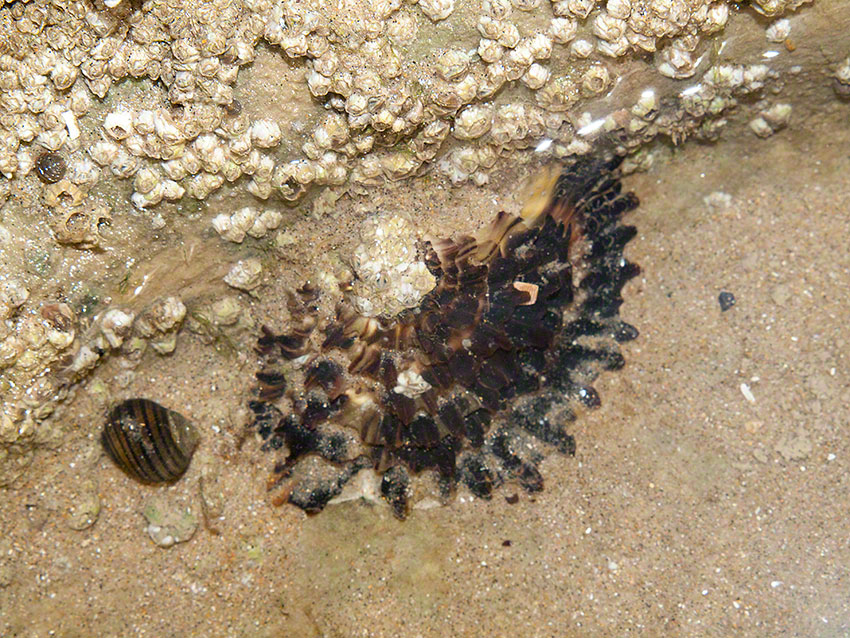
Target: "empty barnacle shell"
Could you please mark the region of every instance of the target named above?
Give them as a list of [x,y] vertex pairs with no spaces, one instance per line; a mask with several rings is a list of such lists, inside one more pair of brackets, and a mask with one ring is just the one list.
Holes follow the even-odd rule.
[[137,398],[126,400],[113,407],[101,434],[101,443],[109,456],[128,475],[141,482],[151,484],[176,482],[185,472],[200,438],[193,424],[178,412],[168,409],[149,399]]

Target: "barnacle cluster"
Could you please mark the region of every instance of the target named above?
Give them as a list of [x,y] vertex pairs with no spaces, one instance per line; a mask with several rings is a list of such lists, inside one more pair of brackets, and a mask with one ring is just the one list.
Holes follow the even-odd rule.
[[378,213],[366,219],[360,230],[361,243],[355,248],[352,265],[354,270],[355,278],[351,285],[351,301],[358,313],[368,317],[381,315],[388,316],[396,315],[405,309],[417,307],[422,297],[434,287],[434,277],[428,270],[417,249],[420,240],[412,223],[399,213]]
[[380,491],[400,518],[406,515],[413,494],[410,474],[432,474],[439,498],[448,499],[459,483],[485,499],[504,481],[517,482],[530,493],[542,489],[543,479],[538,470],[543,446],[572,454],[575,443],[565,428],[572,415],[567,407],[555,417],[549,413],[567,398],[593,408],[600,399],[590,384],[600,369],[617,369],[624,363],[616,343],[634,338],[638,331],[618,318],[622,286],[639,271],[623,257],[623,248],[636,229],[620,224],[621,215],[638,205],[633,193],[621,193],[615,170],[620,160],[589,160],[544,176],[537,188],[542,191],[517,217],[502,212],[476,235],[428,242],[425,261],[437,284],[416,307],[384,320],[363,315],[346,299],[328,322],[321,321],[316,303],[320,291],[307,285],[291,297],[291,328],[281,335],[266,327],[257,347],[263,358],[250,408],[266,449],[285,451],[270,480],[277,502],[289,502],[311,512],[319,511],[359,472],[370,467],[382,475]]
[[[383,0],[363,0],[332,8],[318,2],[272,2],[268,0],[223,0],[174,4],[163,1],[98,3],[45,1],[12,4],[4,10],[0,30],[6,37],[0,49],[1,122],[0,169],[8,177],[24,177],[32,167],[35,148],[65,153],[77,186],[87,193],[103,175],[132,180],[132,203],[142,209],[189,195],[202,201],[225,184],[240,182],[254,197],[299,200],[312,185],[363,187],[377,180],[400,180],[434,160],[455,183],[472,177],[480,183],[503,150],[533,146],[545,135],[569,145],[576,122],[565,112],[582,100],[606,93],[614,79],[608,60],[636,53],[655,53],[659,73],[675,78],[692,77],[707,48],[706,38],[722,29],[730,16],[727,2],[560,0],[546,3],[486,0],[472,28],[466,27],[461,38],[419,39],[417,34],[434,32],[430,23],[453,20],[454,2],[420,2],[414,6]],[[259,63],[279,65],[283,58],[296,64],[305,101],[295,123],[259,115],[263,108],[239,92],[240,69]],[[151,81],[148,96],[117,97],[123,82]],[[800,1],[756,4],[768,16],[799,6]],[[257,60],[261,43],[274,47],[279,58]],[[519,81],[531,95],[504,90]]]

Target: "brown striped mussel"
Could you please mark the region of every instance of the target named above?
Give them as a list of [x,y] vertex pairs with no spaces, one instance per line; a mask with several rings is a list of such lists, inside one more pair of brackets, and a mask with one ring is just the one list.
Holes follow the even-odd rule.
[[527,189],[525,205],[518,215],[501,212],[473,235],[429,239],[422,249],[424,263],[436,283],[415,306],[393,316],[366,316],[345,296],[332,315],[320,316],[319,290],[306,285],[290,297],[288,329],[280,334],[265,326],[256,346],[262,361],[249,403],[264,449],[279,452],[269,483],[274,503],[289,502],[312,514],[324,508],[363,469],[380,475],[380,493],[400,519],[406,516],[417,493],[447,501],[459,486],[486,500],[504,483],[514,483],[530,494],[542,490],[544,481],[539,468],[547,451],[575,454],[575,442],[568,430],[579,409],[597,407],[601,400],[591,384],[599,373],[625,365],[618,345],[637,337],[639,331],[619,318],[623,286],[640,271],[624,257],[624,248],[637,231],[620,220],[639,203],[635,194],[622,191],[618,157],[602,156],[548,169]]
[[143,483],[152,484],[170,483],[179,479],[185,472],[200,438],[194,425],[182,415],[148,399],[136,398],[123,401],[112,408],[101,435],[102,445],[114,462],[127,474]]

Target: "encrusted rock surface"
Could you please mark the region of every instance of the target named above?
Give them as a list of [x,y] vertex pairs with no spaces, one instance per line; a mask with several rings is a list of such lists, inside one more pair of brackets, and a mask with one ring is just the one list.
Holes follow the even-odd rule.
[[[633,154],[625,164],[633,169],[647,166],[655,158],[648,144],[656,140],[717,139],[739,111],[757,136],[767,136],[792,123],[790,98],[781,92],[813,58],[794,59],[794,51],[807,42],[805,1],[759,0],[739,15],[723,0],[586,0],[478,2],[363,0],[341,3],[252,0],[165,2],[33,0],[0,4],[0,315],[0,376],[3,457],[25,458],[35,441],[49,438],[50,429],[36,435],[68,390],[113,352],[125,359],[124,382],[149,344],[159,355],[173,352],[180,321],[164,332],[131,325],[155,300],[172,298],[206,270],[240,262],[258,265],[256,247],[284,253],[304,240],[287,229],[303,215],[326,216],[340,197],[405,180],[436,180],[447,187],[487,184],[495,172],[518,163],[586,154],[599,142]],[[377,312],[393,312],[428,290],[427,277],[417,277],[415,259],[389,292],[378,294]],[[315,256],[319,277],[358,260],[353,244],[342,253]],[[847,96],[847,64],[827,64],[835,95]],[[183,264],[200,263],[196,268],[151,265],[170,246],[180,245]],[[240,251],[236,256],[203,248],[212,228]],[[167,287],[157,283],[168,269],[178,277]],[[404,236],[422,236],[432,230],[410,227]],[[375,305],[364,279],[361,298]],[[392,247],[370,246],[378,255]],[[260,285],[256,275],[243,289]],[[764,54],[765,42],[778,45]]]

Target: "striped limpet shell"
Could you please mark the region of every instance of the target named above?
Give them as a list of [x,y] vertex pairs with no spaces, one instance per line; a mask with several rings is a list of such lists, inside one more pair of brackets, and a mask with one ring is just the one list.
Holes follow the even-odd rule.
[[108,455],[125,473],[141,482],[149,484],[171,483],[179,479],[185,472],[200,438],[195,427],[184,416],[149,399],[135,398],[123,401],[112,408],[101,435],[101,442]]

